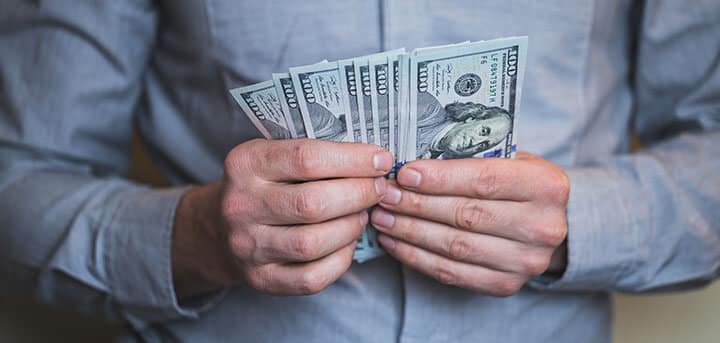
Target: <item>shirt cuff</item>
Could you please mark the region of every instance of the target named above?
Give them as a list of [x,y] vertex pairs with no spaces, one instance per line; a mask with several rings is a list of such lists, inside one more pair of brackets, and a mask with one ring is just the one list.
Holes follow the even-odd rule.
[[642,197],[633,190],[632,182],[627,181],[627,176],[598,168],[568,169],[566,172],[570,180],[570,193],[567,212],[568,226],[567,246],[568,250],[567,258],[568,262],[565,272],[558,276],[544,274],[533,279],[527,284],[533,288],[547,290],[607,291],[620,286],[625,278],[643,261],[642,235],[640,219],[643,213],[638,213],[642,207],[637,205],[643,203]]
[[174,188],[166,190],[153,190],[140,192],[124,197],[110,221],[107,231],[109,236],[105,243],[109,285],[113,299],[119,305],[124,316],[134,328],[140,328],[148,323],[182,318],[193,319],[220,301],[225,292],[218,292],[202,297],[195,298],[190,302],[178,303],[173,284],[171,257],[171,241],[175,210],[181,197],[188,188]]

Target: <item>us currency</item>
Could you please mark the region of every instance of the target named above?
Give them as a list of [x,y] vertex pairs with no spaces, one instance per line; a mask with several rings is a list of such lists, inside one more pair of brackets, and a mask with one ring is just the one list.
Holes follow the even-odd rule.
[[[417,49],[408,54],[402,49],[330,63],[326,61],[314,65],[292,68],[288,74],[273,74],[273,80],[231,90],[233,96],[249,119],[265,137],[275,139],[308,137],[334,141],[352,141],[381,145],[393,153],[397,162],[389,177],[407,161],[422,158],[447,159],[469,157],[512,157],[516,146],[514,127],[524,75],[527,41],[526,36],[492,41],[454,44]],[[354,261],[363,262],[385,254],[377,240],[377,231],[369,224],[359,238],[353,257]]]
[[390,70],[387,56],[379,56],[369,59],[370,82],[373,130],[375,134],[376,139],[383,148],[389,151],[394,155],[394,149],[391,151],[390,143],[391,135],[389,99],[390,95],[389,83],[390,75]]
[[353,259],[359,263],[361,263],[386,254],[380,245],[377,238],[377,232],[374,228],[366,227],[358,241],[353,255]]
[[293,85],[289,73],[274,73],[272,76],[274,86],[287,123],[289,127],[292,138],[303,138],[307,137],[305,127],[297,99],[297,94]]
[[240,107],[253,124],[261,133],[266,139],[287,139],[292,137],[291,131],[278,98],[272,81],[265,81],[259,83],[230,90],[231,94]]
[[[337,63],[322,63],[320,64],[290,69],[290,73],[295,89],[301,90],[298,98],[301,112],[308,137],[334,141],[342,141],[354,139],[354,132],[348,132],[347,125],[346,104],[346,100],[341,90],[340,72]],[[372,226],[368,225],[358,239],[353,258],[359,262],[363,262],[385,253],[377,243],[377,234]]]
[[[373,84],[373,80],[370,61],[375,61],[370,58],[362,58],[354,61],[356,75],[360,76],[360,87],[357,100],[358,111],[361,123],[361,132],[364,131],[362,138],[364,143],[375,144],[380,145],[378,115],[377,117],[378,105],[377,100],[373,100],[374,95],[373,93],[377,87]],[[385,254],[377,239],[377,230],[369,223],[368,223],[359,240],[353,258],[360,263]]]
[[[355,74],[359,82],[358,87],[360,91],[358,98],[358,106],[361,119],[361,130],[366,139],[365,142],[370,144],[383,145],[380,137],[379,128],[378,108],[377,104],[373,102],[374,77],[373,64],[386,64],[387,57],[393,57],[405,52],[404,48],[392,50],[364,56],[353,59],[355,67]],[[382,106],[383,109],[388,106]]]
[[[346,127],[351,141],[359,143],[365,143],[360,124],[360,115],[358,111],[358,103],[357,81],[355,75],[355,70],[353,60],[342,60],[338,62],[341,91],[345,99]],[[357,240],[357,244],[354,252],[353,259],[358,262],[361,263],[380,255],[385,254],[377,242],[377,235],[374,229],[369,223],[365,229]]]
[[398,56],[399,80],[399,87],[396,88],[399,94],[398,99],[398,141],[398,156],[393,173],[407,161],[408,130],[409,122],[409,54],[402,54]]
[[388,57],[388,65],[390,69],[390,75],[388,78],[388,87],[389,93],[388,97],[389,119],[390,134],[389,139],[389,145],[391,153],[395,156],[395,161],[398,161],[399,155],[399,116],[400,106],[398,105],[400,90],[400,77],[399,56],[392,57]]
[[344,98],[340,88],[340,77],[337,63],[326,62],[307,66],[297,67],[289,69],[294,88],[297,92],[298,103],[305,128],[307,137],[338,142],[348,140],[349,135],[347,131]]
[[515,114],[517,113],[524,74],[527,46],[527,36],[464,44],[438,49],[430,49],[413,53],[410,58],[410,103],[408,123],[407,150],[407,159],[450,159],[470,157],[513,157],[516,145],[514,130]]
[[361,120],[358,105],[358,93],[357,80],[353,60],[342,60],[338,62],[338,67],[340,74],[340,81],[341,91],[345,98],[346,128],[353,142],[360,143],[366,143],[363,139],[363,134],[361,128]]
[[357,102],[360,121],[360,126],[363,140],[363,143],[374,144],[379,145],[379,140],[376,139],[373,127],[372,105],[371,96],[372,96],[368,58],[358,58],[353,61],[356,76],[358,83],[358,97]]
[[[379,145],[392,153],[395,159],[397,157],[390,147],[390,139],[391,133],[389,110],[389,100],[390,92],[388,80],[391,76],[388,61],[389,57],[395,57],[399,54],[404,52],[404,48],[366,56],[368,62],[360,66],[363,96],[363,105],[368,143]],[[358,260],[373,258],[385,254],[377,239],[377,231],[372,225],[368,225],[362,236],[362,253],[358,256]],[[370,112],[367,106],[367,93],[368,89],[370,93]],[[368,118],[368,111],[371,117]],[[367,72],[363,73],[367,67]]]

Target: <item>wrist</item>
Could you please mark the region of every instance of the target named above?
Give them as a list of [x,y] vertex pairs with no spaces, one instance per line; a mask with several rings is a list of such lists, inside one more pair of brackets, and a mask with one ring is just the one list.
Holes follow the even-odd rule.
[[234,275],[234,259],[228,250],[227,237],[219,210],[221,183],[208,184],[210,185],[189,188],[180,200],[176,210],[173,228],[171,252],[173,281],[178,298],[217,290],[221,288],[230,286],[236,282]]

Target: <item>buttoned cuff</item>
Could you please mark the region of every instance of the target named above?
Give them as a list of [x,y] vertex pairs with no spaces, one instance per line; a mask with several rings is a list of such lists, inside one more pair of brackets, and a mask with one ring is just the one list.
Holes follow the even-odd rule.
[[106,265],[108,269],[108,283],[113,300],[119,305],[125,318],[136,328],[140,328],[148,323],[182,318],[193,319],[198,317],[199,313],[219,302],[225,292],[220,292],[202,297],[195,298],[188,302],[178,303],[173,284],[171,258],[171,239],[176,206],[187,188],[176,188],[167,190],[153,190],[140,192],[123,197],[107,228],[108,238],[104,243],[107,250]]
[[565,272],[559,276],[544,274],[530,281],[529,286],[537,289],[554,290],[607,291],[619,286],[624,278],[634,270],[643,261],[642,234],[640,220],[643,200],[638,191],[633,193],[633,185],[623,174],[598,168],[585,168],[566,170],[570,181],[570,194],[567,212],[568,226],[567,249],[567,266]]

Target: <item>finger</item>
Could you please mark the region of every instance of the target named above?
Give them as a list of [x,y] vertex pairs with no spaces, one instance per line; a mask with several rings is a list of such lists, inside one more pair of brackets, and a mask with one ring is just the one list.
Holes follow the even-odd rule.
[[443,283],[497,296],[508,296],[514,294],[521,288],[525,281],[521,275],[489,269],[482,266],[468,264],[452,260],[432,252],[409,244],[400,240],[393,239],[385,234],[379,234],[379,240],[388,253],[402,263]]
[[246,164],[250,166],[253,174],[265,180],[278,182],[315,180],[322,179],[346,177],[376,177],[384,175],[392,168],[393,159],[390,153],[376,145],[353,143],[333,142],[310,139],[294,139],[278,141],[264,140],[251,142],[246,148],[243,144],[235,156]]
[[262,228],[256,235],[257,246],[255,252],[255,260],[262,264],[294,262],[305,262],[320,259],[340,249],[357,240],[368,221],[368,214],[364,210],[359,213],[349,215],[322,223],[299,226],[281,227],[275,226]]
[[490,269],[532,275],[539,275],[547,269],[549,260],[547,251],[518,242],[493,236],[462,231],[446,225],[417,218],[401,215],[395,215],[377,207],[372,214],[372,221],[376,229],[385,234],[420,248],[431,251],[456,261],[480,265]]
[[490,235],[529,243],[534,241],[535,238],[527,222],[535,222],[540,224],[548,215],[541,213],[530,203],[520,202],[473,199],[462,197],[427,195],[399,188],[389,181],[386,193],[379,205],[392,212],[425,219],[431,221],[442,223],[462,230]]
[[343,275],[350,267],[356,242],[353,242],[334,253],[317,260],[311,262],[295,264],[271,264],[259,268],[248,277],[248,282],[255,288],[271,294],[282,295],[308,295],[318,293]]
[[402,187],[426,194],[445,195],[453,195],[484,199],[526,201],[532,199],[552,183],[542,176],[546,174],[548,170],[557,168],[550,168],[551,163],[540,163],[524,154],[521,159],[487,158],[474,158],[450,160],[421,160],[410,162],[401,168],[396,177],[397,181]]
[[265,193],[258,197],[260,203],[252,215],[257,222],[268,225],[289,225],[307,223],[318,223],[357,212],[377,204],[385,192],[388,183],[383,177],[373,178],[352,178],[315,181],[296,184],[268,184],[259,191]]

